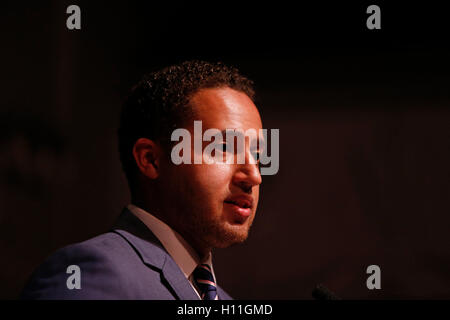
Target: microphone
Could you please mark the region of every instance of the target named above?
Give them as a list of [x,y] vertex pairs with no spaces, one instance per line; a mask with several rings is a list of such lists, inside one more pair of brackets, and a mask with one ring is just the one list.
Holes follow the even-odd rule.
[[313,289],[312,293],[312,297],[317,300],[343,300],[337,296],[331,291],[321,284],[319,284]]

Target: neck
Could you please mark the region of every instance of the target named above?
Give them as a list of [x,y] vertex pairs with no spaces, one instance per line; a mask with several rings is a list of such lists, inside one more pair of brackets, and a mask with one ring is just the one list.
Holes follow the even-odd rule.
[[151,214],[166,224],[171,228],[177,232],[192,248],[198,256],[201,261],[205,261],[208,257],[213,248],[203,244],[200,239],[194,235],[191,236],[189,232],[186,232],[183,226],[179,226],[176,221],[178,219],[171,219],[169,215],[165,211],[160,209],[161,207],[156,202],[136,196],[132,196],[131,203],[140,208]]

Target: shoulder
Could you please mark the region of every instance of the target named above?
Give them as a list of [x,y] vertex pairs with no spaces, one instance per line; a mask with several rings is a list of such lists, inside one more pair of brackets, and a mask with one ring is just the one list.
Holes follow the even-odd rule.
[[108,265],[110,269],[116,266],[117,263],[126,257],[129,258],[135,256],[134,252],[130,248],[129,244],[119,235],[113,232],[109,232],[88,240],[63,247],[55,252],[43,262],[40,268],[65,269],[71,264],[80,264],[81,266],[88,267],[85,271],[95,271],[91,269],[97,264]]
[[[126,288],[133,284],[138,282],[139,270],[145,267],[140,258],[127,241],[120,235],[114,232],[109,232],[85,241],[70,245],[58,250],[45,260],[43,264],[38,267],[23,290],[21,299],[132,299],[132,292],[128,292]],[[146,276],[149,276],[150,269],[146,267]]]
[[114,263],[117,258],[125,256],[135,256],[135,254],[123,237],[115,232],[108,232],[85,241],[69,245],[56,251],[49,259],[60,259],[63,261],[68,261],[80,259],[84,260],[89,257],[85,262],[105,261]]

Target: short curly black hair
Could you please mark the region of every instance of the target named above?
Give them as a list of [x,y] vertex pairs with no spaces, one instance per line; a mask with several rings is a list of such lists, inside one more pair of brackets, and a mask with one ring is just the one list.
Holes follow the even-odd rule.
[[253,82],[239,73],[236,68],[227,66],[219,61],[214,63],[194,60],[171,66],[158,71],[145,75],[141,81],[133,88],[123,105],[120,117],[120,124],[118,132],[118,144],[121,163],[131,189],[133,188],[137,171],[137,167],[132,152],[135,142],[142,137],[157,141],[164,147],[170,146],[170,137],[173,130],[182,126],[193,118],[195,114],[189,102],[191,97],[200,89],[211,88],[228,87],[245,93],[253,101],[255,97]]

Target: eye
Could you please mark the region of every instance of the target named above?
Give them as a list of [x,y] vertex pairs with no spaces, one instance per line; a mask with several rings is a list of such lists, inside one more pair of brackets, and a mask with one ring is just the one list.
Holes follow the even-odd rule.
[[260,161],[260,151],[258,150],[254,150],[251,152],[253,157],[257,162],[258,164]]
[[224,144],[223,142],[220,146],[220,150],[225,153],[228,152],[233,152],[232,147],[232,145],[228,144],[224,142]]
[[227,152],[228,150],[228,148],[227,143],[222,143],[220,146],[220,150],[223,152]]

